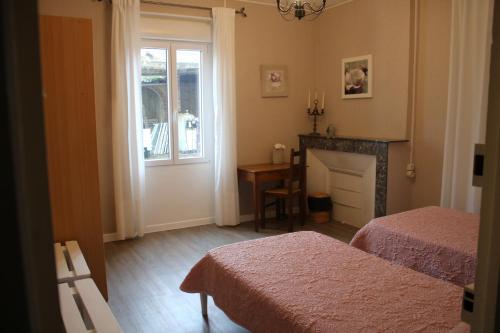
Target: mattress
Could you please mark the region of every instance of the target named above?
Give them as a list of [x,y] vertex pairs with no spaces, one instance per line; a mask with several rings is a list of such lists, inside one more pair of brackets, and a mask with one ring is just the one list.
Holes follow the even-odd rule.
[[232,244],[211,250],[193,267],[180,286],[181,290],[191,293],[205,293],[212,296],[215,303],[235,322],[253,332],[347,332],[447,332],[459,323],[462,291],[459,287],[373,256],[330,237],[313,232],[299,232]]
[[460,286],[464,286],[474,281],[477,261],[477,244],[479,229],[479,215],[461,212],[456,210],[438,207],[426,207],[375,219],[362,228],[354,237],[350,244],[355,247],[390,261],[429,275],[441,279],[454,283]]

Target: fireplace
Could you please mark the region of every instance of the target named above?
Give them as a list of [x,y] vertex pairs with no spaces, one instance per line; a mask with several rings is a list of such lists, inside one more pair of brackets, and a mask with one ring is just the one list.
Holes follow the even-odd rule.
[[375,217],[385,216],[387,212],[388,164],[389,160],[389,145],[393,143],[406,142],[406,140],[375,139],[348,137],[327,138],[323,136],[299,135],[299,141],[300,149],[303,153],[308,165],[308,191],[320,190],[330,194],[334,202],[334,219],[360,227]]
[[333,219],[353,225],[360,228],[374,218],[375,194],[375,185],[376,163],[375,156],[335,151],[312,149],[307,149],[307,156],[308,165],[307,172],[307,193],[322,192],[329,193],[332,199],[333,205]]

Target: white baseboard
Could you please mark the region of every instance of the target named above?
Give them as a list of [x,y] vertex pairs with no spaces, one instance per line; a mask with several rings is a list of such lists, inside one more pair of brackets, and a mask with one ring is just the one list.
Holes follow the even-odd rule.
[[160,224],[150,225],[145,226],[144,233],[149,233],[162,231],[178,229],[198,226],[210,224],[214,223],[214,217],[208,217],[206,218],[202,218],[170,222]]
[[[170,230],[186,228],[205,225],[211,224],[215,222],[213,217],[204,218],[185,220],[145,226],[144,233],[150,233]],[[108,233],[103,235],[103,243],[111,242],[119,240],[117,233]],[[245,214],[240,216],[239,223],[249,222],[254,220],[254,214]],[[275,218],[275,211],[273,210],[266,213],[266,216],[270,218]],[[294,213],[296,208],[294,207]]]
[[[205,225],[215,223],[214,217],[208,217],[206,218],[202,218],[171,222],[160,224],[145,226],[144,233],[149,233],[163,231],[178,229],[186,228]],[[254,214],[246,214],[244,215],[240,215],[239,223],[254,221]],[[275,218],[275,209],[266,213],[266,216],[270,218]]]
[[106,233],[108,234],[103,234],[103,242],[106,243],[116,241],[118,240],[118,234],[116,233]]

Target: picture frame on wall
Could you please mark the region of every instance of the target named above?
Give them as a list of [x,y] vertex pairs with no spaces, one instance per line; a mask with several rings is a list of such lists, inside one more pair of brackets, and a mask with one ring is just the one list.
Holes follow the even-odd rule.
[[341,71],[342,75],[342,99],[369,98],[373,97],[372,93],[373,89],[373,72],[372,55],[361,56],[342,59],[342,67]]
[[286,65],[260,65],[261,77],[261,97],[288,97],[288,70]]

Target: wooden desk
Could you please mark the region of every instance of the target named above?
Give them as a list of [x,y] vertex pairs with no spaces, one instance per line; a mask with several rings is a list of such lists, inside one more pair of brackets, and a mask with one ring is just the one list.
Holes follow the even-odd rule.
[[260,208],[260,184],[266,182],[283,180],[288,177],[290,165],[289,163],[284,163],[282,164],[262,164],[239,166],[238,169],[238,179],[252,183],[254,210],[254,215],[255,231],[258,232],[260,220],[259,218]]

